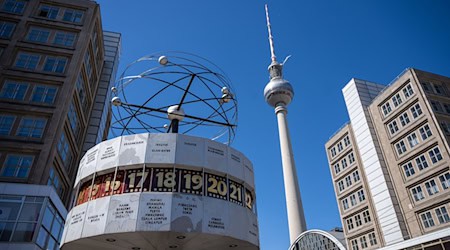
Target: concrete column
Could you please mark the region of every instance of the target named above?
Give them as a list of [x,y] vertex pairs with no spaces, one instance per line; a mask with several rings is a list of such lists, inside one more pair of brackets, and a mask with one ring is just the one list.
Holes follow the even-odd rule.
[[290,240],[291,246],[296,239],[302,232],[306,231],[306,223],[304,215],[296,170],[288,126],[287,121],[287,110],[285,105],[276,105],[275,112],[277,116],[282,162],[284,180],[286,201]]

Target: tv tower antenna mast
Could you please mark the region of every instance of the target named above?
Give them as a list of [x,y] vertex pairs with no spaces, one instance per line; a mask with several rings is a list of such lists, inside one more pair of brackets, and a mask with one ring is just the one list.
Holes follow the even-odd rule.
[[281,152],[283,173],[285,189],[287,211],[290,240],[291,246],[299,235],[306,230],[306,223],[300,193],[290,137],[287,121],[287,106],[292,101],[294,94],[292,86],[289,82],[282,77],[282,68],[288,57],[281,63],[277,62],[275,54],[274,45],[267,4],[266,3],[265,7],[271,54],[271,63],[268,68],[270,79],[264,90],[264,96],[267,103],[275,108],[275,112],[277,117]]

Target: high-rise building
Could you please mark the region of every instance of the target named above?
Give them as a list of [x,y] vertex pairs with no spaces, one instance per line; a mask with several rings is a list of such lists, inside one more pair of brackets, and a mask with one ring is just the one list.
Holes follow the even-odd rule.
[[103,32],[98,4],[94,1],[76,0],[29,1],[25,0],[0,0],[0,249],[58,249],[65,218],[72,199],[72,190],[80,157],[83,152],[83,145],[91,140],[90,134],[95,134],[95,138],[105,139],[108,128],[109,106],[103,102],[110,102],[105,96],[114,76],[118,61],[120,35],[112,32]]
[[350,122],[337,131],[326,144],[326,149],[344,231],[349,249],[450,249],[450,174],[449,170],[450,158],[449,140],[450,136],[450,78],[414,69],[409,68],[404,71],[387,86],[356,79],[352,79],[342,90],[350,119]]

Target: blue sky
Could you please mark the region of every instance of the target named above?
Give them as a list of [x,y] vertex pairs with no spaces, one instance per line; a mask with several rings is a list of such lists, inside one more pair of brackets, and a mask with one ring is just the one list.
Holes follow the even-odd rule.
[[[408,1],[309,0],[305,1],[268,1],[277,57],[281,61],[288,55],[292,55],[284,69],[284,77],[290,81],[295,90],[295,97],[289,108],[288,117],[305,213],[308,227],[328,230],[341,224],[339,217],[324,146],[329,137],[349,120],[340,89],[353,77],[380,83],[387,84],[409,66],[450,77],[450,2],[445,0],[425,1],[412,0]],[[262,92],[268,81],[267,67],[271,62],[263,1],[174,1],[124,1],[99,0],[104,30],[122,32],[122,49],[119,72],[128,64],[145,55],[161,51],[175,50],[197,54],[214,62],[228,75],[237,94],[239,105],[239,121],[237,135],[232,146],[242,152],[253,162],[256,176],[257,199],[261,250],[288,249],[289,241],[276,118],[273,109],[265,103]]]

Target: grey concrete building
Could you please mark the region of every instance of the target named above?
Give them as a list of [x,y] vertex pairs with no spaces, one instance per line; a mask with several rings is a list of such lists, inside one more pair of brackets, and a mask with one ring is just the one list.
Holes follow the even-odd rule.
[[120,35],[107,32],[103,33],[99,8],[95,1],[79,0],[30,1],[26,0],[0,0],[0,249],[58,249],[64,223],[71,200],[71,192],[84,143],[88,140],[87,132],[92,126],[98,128],[94,134],[102,133],[101,138],[106,138],[108,113],[100,120],[103,114],[95,111],[108,109],[98,97],[107,93],[106,89],[114,77],[117,64]]
[[344,98],[351,121],[333,135],[326,144],[326,150],[348,247],[352,249],[450,249],[450,189],[449,154],[450,150],[448,142],[450,134],[450,78],[414,69],[409,68],[405,70],[387,86],[356,79],[352,79],[343,89]]

